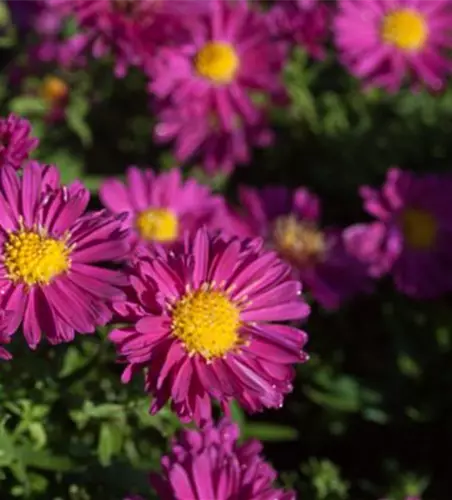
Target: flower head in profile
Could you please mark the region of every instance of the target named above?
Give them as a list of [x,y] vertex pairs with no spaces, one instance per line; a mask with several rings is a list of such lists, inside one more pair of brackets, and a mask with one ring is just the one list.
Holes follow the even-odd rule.
[[262,251],[260,240],[223,239],[221,235],[213,237],[204,229],[199,229],[195,235],[169,251],[160,246],[143,254],[131,264],[131,288],[127,300],[114,303],[115,310],[130,326],[112,331],[110,338],[116,345],[121,360],[127,364],[122,380],[127,383],[135,372],[145,370],[145,388],[153,397],[150,413],[155,414],[170,400],[173,409],[184,423],[193,420],[198,423],[211,417],[211,400],[219,401],[224,411],[228,410],[229,403],[235,398],[248,412],[281,407],[285,394],[292,390],[293,365],[308,359],[302,349],[306,341],[306,333],[280,322],[305,319],[309,313],[309,308],[300,295],[302,285],[290,277],[290,268],[273,253]]
[[440,175],[430,174],[418,175],[395,168],[388,170],[386,181],[380,191],[366,186],[361,188],[365,210],[377,220],[371,223],[357,224],[347,229],[346,236],[348,249],[367,264],[372,275],[378,277],[390,272],[398,289],[405,294],[419,298],[432,298],[452,290],[452,222],[450,202],[452,195],[452,176],[446,174]]
[[366,85],[385,88],[390,91],[397,91],[405,79],[412,78],[416,84],[420,82],[434,90],[441,88],[452,68],[452,62],[447,54],[452,47],[452,37],[450,30],[452,23],[452,6],[450,0],[394,0],[390,1],[372,0],[338,0],[339,9],[334,22],[336,44],[344,64],[355,76],[365,81]]
[[64,58],[67,62],[75,59],[80,63],[85,61],[86,55],[91,54],[95,59],[112,57],[114,61],[114,69],[116,77],[123,77],[130,66],[143,65],[149,57],[153,57],[154,53],[161,43],[177,33],[175,27],[179,25],[179,19],[181,15],[190,16],[199,9],[199,4],[205,4],[197,0],[46,0],[50,8],[68,16],[73,16],[80,30],[65,43]]
[[346,299],[369,288],[366,266],[346,251],[342,238],[342,230],[330,227],[321,227],[320,221],[321,215],[320,200],[303,187],[293,191],[281,186],[271,186],[259,190],[254,188],[242,187],[239,192],[240,211],[233,209],[223,223],[222,228],[229,233],[239,235],[243,237],[260,236],[265,239],[267,246],[276,250],[291,266],[295,275],[322,306],[329,309],[337,308]]
[[325,55],[325,45],[329,34],[331,11],[327,3],[320,0],[277,0],[268,13],[268,19],[269,27],[277,38],[287,40],[302,47],[313,57],[317,59],[323,59]]
[[7,118],[0,118],[0,169],[6,164],[18,170],[29,157],[31,152],[37,147],[39,140],[31,135],[31,125],[29,121],[10,113]]
[[185,231],[193,232],[203,225],[207,226],[218,218],[224,207],[223,198],[212,193],[209,187],[199,183],[194,179],[183,180],[180,170],[176,168],[158,175],[151,169],[141,170],[131,166],[127,171],[127,180],[126,185],[116,179],[106,180],[100,189],[99,195],[102,202],[112,213],[128,213],[127,223],[131,229],[131,238],[133,242],[152,243],[173,243],[178,240]]
[[256,440],[248,440],[242,444],[238,444],[239,432],[238,425],[223,418],[216,427],[212,422],[204,424],[200,430],[182,430],[178,438],[173,441],[171,453],[161,459],[162,471],[160,475],[151,474],[151,483],[159,498],[167,500],[189,499],[196,500],[228,500],[232,499],[287,500],[295,500],[295,493],[276,488],[273,484],[277,477],[277,473],[262,457],[262,444]]
[[[208,14],[198,16],[184,24],[186,36],[177,42],[163,47],[147,67],[150,79],[149,92],[157,103],[159,115],[156,136],[161,140],[176,139],[178,158],[185,159],[196,153],[198,148],[202,150],[202,156],[216,159],[216,168],[227,170],[221,163],[226,151],[233,149],[228,160],[233,164],[247,160],[249,137],[253,130],[265,130],[266,114],[265,107],[271,103],[282,99],[284,92],[281,77],[281,72],[285,59],[286,45],[275,40],[270,31],[264,14],[253,8],[245,1],[212,0]],[[188,106],[189,110],[178,120],[178,115]],[[259,95],[260,104],[252,97]]]
[[89,191],[77,182],[67,187],[60,187],[58,170],[51,166],[43,166],[33,161],[24,166],[22,176],[18,176],[15,170],[6,164],[0,171],[0,251],[1,255],[0,274],[0,310],[9,312],[4,332],[10,336],[21,326],[29,347],[36,348],[44,332],[50,343],[56,344],[73,340],[75,332],[92,333],[97,325],[105,325],[112,316],[110,303],[123,295],[119,287],[124,285],[124,278],[121,273],[101,267],[100,262],[111,261],[124,257],[128,251],[128,232],[123,226],[122,217],[109,215],[102,211],[95,213],[85,213],[89,198]]

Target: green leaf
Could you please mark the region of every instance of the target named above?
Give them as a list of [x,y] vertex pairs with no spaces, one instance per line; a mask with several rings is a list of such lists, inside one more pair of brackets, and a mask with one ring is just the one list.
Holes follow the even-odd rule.
[[98,448],[97,450],[100,463],[104,466],[108,466],[111,462],[111,458],[114,452],[114,437],[113,432],[111,426],[107,423],[103,423],[101,426],[99,435]]
[[31,114],[37,114],[42,115],[48,111],[48,105],[42,98],[35,96],[25,96],[27,95],[14,98],[9,101],[9,107],[10,111],[19,115],[24,116]]
[[244,428],[243,433],[243,438],[254,438],[263,441],[292,441],[298,438],[298,431],[292,427],[269,423],[247,423]]
[[92,133],[86,120],[86,118],[89,108],[87,100],[82,96],[71,96],[70,102],[66,108],[65,112],[67,124],[70,130],[78,136],[84,146],[88,146],[92,144]]

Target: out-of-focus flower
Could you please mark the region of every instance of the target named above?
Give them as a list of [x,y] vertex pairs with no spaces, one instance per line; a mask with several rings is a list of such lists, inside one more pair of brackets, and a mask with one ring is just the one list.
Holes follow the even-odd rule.
[[203,228],[192,237],[169,251],[157,246],[154,251],[143,252],[132,264],[128,300],[115,303],[114,307],[119,316],[133,325],[112,331],[110,338],[116,345],[119,356],[127,365],[122,377],[123,382],[128,382],[135,372],[145,369],[145,390],[153,396],[151,413],[155,414],[170,400],[173,409],[183,422],[194,420],[198,423],[211,417],[211,399],[219,401],[224,411],[228,411],[229,404],[234,398],[249,412],[282,406],[284,395],[292,390],[293,364],[306,361],[307,356],[302,350],[307,338],[305,332],[279,322],[305,319],[309,313],[309,307],[300,296],[301,284],[290,277],[290,268],[272,252],[261,251],[261,240],[224,239],[220,236],[212,237]]
[[[177,43],[162,48],[147,67],[150,78],[149,91],[156,100],[159,111],[159,124],[156,129],[157,138],[165,141],[175,137],[177,143],[176,152],[182,162],[201,149],[201,156],[213,164],[215,168],[230,169],[231,164],[248,160],[249,135],[256,129],[261,136],[265,121],[264,105],[254,102],[252,96],[260,94],[260,101],[274,102],[283,98],[284,90],[280,76],[286,53],[286,45],[275,41],[270,31],[264,14],[250,7],[247,2],[222,0],[213,0],[208,15],[200,15],[186,23],[186,37]],[[228,156],[223,153],[232,148]],[[269,133],[263,132],[267,139]]]
[[323,59],[325,55],[325,46],[329,33],[330,26],[331,8],[324,2],[320,0],[278,0],[267,14],[269,27],[275,37],[287,40],[302,47],[313,57],[319,59]]
[[229,500],[233,499],[280,500],[295,500],[295,493],[275,488],[273,484],[277,477],[276,471],[266,462],[261,454],[263,446],[258,440],[249,440],[242,444],[238,444],[239,431],[238,426],[223,418],[216,427],[212,422],[203,425],[201,430],[183,430],[178,438],[173,443],[171,452],[161,460],[162,474],[151,474],[151,482],[160,499],[171,500],[189,499],[194,500]]
[[418,175],[395,168],[388,170],[386,181],[380,191],[366,186],[361,188],[365,210],[372,216],[376,218],[376,222],[354,225],[347,229],[346,238],[348,249],[369,266],[370,273],[376,278],[390,271],[397,288],[405,294],[419,298],[432,298],[452,290],[452,222],[450,201],[452,196],[452,176],[430,174]]
[[116,179],[106,180],[101,187],[99,193],[101,201],[111,212],[119,214],[126,211],[128,215],[127,223],[132,230],[131,237],[134,243],[140,241],[146,243],[152,242],[167,243],[173,243],[181,238],[185,232],[193,232],[203,226],[208,226],[219,217],[224,208],[224,202],[221,196],[213,195],[209,187],[201,184],[193,179],[183,180],[180,170],[176,168],[160,174],[154,173],[151,169],[141,170],[131,166],[127,171],[127,185]]
[[296,276],[319,303],[326,308],[337,308],[345,300],[358,293],[369,289],[370,281],[367,276],[366,266],[345,250],[341,229],[333,228],[321,228],[320,223],[321,212],[319,199],[305,188],[300,188],[294,191],[281,187],[268,187],[260,190],[252,188],[243,187],[239,189],[240,212],[232,208],[228,218],[223,219],[222,228],[229,233],[247,237],[263,237],[270,248],[274,248],[292,267]]
[[59,77],[54,75],[49,75],[44,78],[38,90],[39,96],[47,103],[48,107],[46,118],[47,121],[53,123],[64,119],[65,114],[65,110],[69,100],[69,86],[66,81]]
[[219,172],[230,173],[237,164],[244,165],[248,164],[251,159],[250,147],[265,147],[270,145],[273,139],[273,134],[268,124],[265,116],[262,112],[256,123],[251,124],[236,117],[233,127],[227,128],[219,121],[216,105],[207,101],[177,106],[162,106],[157,112],[157,118],[158,122],[154,130],[154,138],[157,143],[166,143],[174,139],[174,153],[176,160],[182,163],[194,158],[207,173]]
[[143,65],[147,60],[153,56],[160,43],[164,42],[172,36],[178,35],[173,25],[179,26],[180,15],[192,16],[193,12],[197,12],[196,5],[205,2],[180,0],[46,0],[50,7],[58,10],[61,14],[74,17],[80,30],[64,44],[63,58],[68,64],[71,60],[76,60],[80,64],[86,62],[86,56],[90,54],[96,59],[109,57],[113,57],[114,61],[115,75],[121,77],[125,75],[129,66]]
[[450,0],[394,0],[390,1],[370,0],[339,0],[334,25],[336,44],[344,65],[357,77],[365,81],[366,85],[386,88],[390,91],[397,91],[405,79],[412,78],[416,84],[420,82],[435,90],[441,88],[452,68],[452,62],[447,54],[452,47],[452,36],[450,30],[452,23],[452,5]]
[[31,152],[36,148],[39,143],[38,139],[31,136],[31,125],[29,121],[11,113],[7,118],[0,118],[0,168],[8,165],[18,170],[29,157]]
[[0,171],[0,226],[2,230],[0,245],[1,251],[0,280],[0,310],[12,312],[7,319],[6,334],[13,334],[21,324],[24,335],[30,347],[36,348],[44,332],[49,343],[56,344],[72,340],[76,331],[82,333],[93,333],[96,326],[106,324],[112,316],[110,302],[119,299],[122,293],[119,287],[124,285],[125,279],[122,273],[98,266],[100,262],[111,261],[124,257],[128,251],[128,232],[123,226],[123,217],[109,215],[102,211],[94,213],[85,213],[90,193],[78,181],[67,187],[60,187],[58,170],[51,166],[44,166],[32,161],[24,166],[22,176],[18,176],[15,170],[7,164]]

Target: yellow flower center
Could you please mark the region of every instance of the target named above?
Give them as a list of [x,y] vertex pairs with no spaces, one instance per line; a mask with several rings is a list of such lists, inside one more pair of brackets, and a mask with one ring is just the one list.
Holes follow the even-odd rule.
[[164,208],[153,208],[144,211],[139,214],[136,220],[136,226],[138,231],[142,238],[149,241],[168,242],[174,241],[177,238],[179,229],[179,225],[177,217],[172,211]]
[[273,240],[278,251],[287,259],[298,264],[305,264],[321,257],[326,248],[326,242],[323,234],[313,223],[298,221],[294,215],[279,217],[275,223],[273,233]]
[[239,57],[233,46],[225,42],[207,42],[196,55],[194,64],[199,75],[216,83],[221,84],[225,84],[231,82],[234,78],[239,67]]
[[172,308],[172,332],[184,345],[189,354],[199,354],[208,360],[212,358],[223,356],[236,347],[240,342],[238,331],[241,324],[239,308],[221,291],[210,290],[204,287],[195,291],[186,293]]
[[427,40],[428,34],[428,28],[426,20],[421,13],[411,9],[401,9],[388,13],[383,20],[381,31],[381,35],[384,42],[406,51],[414,51],[422,49]]
[[41,86],[40,91],[41,96],[43,99],[51,104],[58,102],[62,100],[67,96],[68,92],[68,87],[66,83],[61,79],[57,77],[53,76],[47,76],[44,80]]
[[22,228],[18,232],[10,233],[8,240],[4,246],[4,262],[9,278],[14,281],[18,281],[30,286],[37,284],[44,285],[49,284],[53,278],[69,270],[71,264],[70,255],[72,248],[67,246],[67,242],[68,236],[60,240],[47,237],[45,233],[41,232],[31,231]]
[[408,208],[403,213],[401,217],[402,229],[407,243],[411,248],[421,250],[427,250],[431,248],[435,245],[438,229],[438,225],[434,216],[426,210],[413,208]]

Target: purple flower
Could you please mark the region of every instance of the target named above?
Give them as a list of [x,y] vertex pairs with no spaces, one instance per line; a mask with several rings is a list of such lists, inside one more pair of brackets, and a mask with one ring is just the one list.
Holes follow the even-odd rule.
[[448,57],[448,52],[452,47],[452,35],[450,31],[452,24],[452,5],[450,0],[393,0],[389,1],[377,0],[338,0],[339,9],[334,22],[336,45],[343,63],[355,76],[365,81],[366,85],[385,88],[390,91],[397,91],[405,79],[411,78],[416,84],[420,82],[435,90],[440,89],[444,84],[452,68],[452,63]]
[[331,10],[327,4],[319,0],[277,0],[268,13],[268,19],[269,27],[274,35],[278,38],[282,38],[302,47],[313,57],[317,59],[323,59],[325,56],[325,45],[329,34]]
[[227,232],[245,237],[260,236],[264,238],[270,248],[274,248],[292,267],[295,275],[322,306],[329,309],[337,308],[345,300],[358,293],[369,289],[369,281],[366,271],[366,267],[346,250],[340,228],[320,228],[320,200],[304,188],[291,191],[283,187],[268,187],[261,190],[243,187],[239,191],[241,212],[232,210],[228,219],[224,220],[222,227]]
[[447,174],[439,175],[432,174],[418,175],[393,168],[388,171],[386,181],[380,191],[366,186],[360,189],[365,209],[370,215],[376,218],[376,222],[355,225],[347,229],[345,236],[348,249],[369,266],[371,276],[378,277],[390,272],[394,279],[396,287],[405,294],[419,298],[432,298],[452,290],[452,221],[450,203],[452,192],[452,176]]
[[[209,162],[208,170],[218,169],[229,170],[234,163],[248,161],[248,142],[267,142],[268,134],[265,127],[266,117],[265,107],[272,101],[281,100],[285,93],[280,76],[286,53],[286,45],[275,41],[268,27],[265,15],[241,1],[213,0],[208,14],[190,18],[185,25],[187,35],[177,42],[161,48],[156,56],[146,68],[150,78],[149,91],[157,101],[158,121],[156,136],[159,141],[177,140],[176,153],[182,162],[201,150],[201,156]],[[251,97],[258,95],[265,104],[257,104]]]
[[157,113],[157,124],[154,130],[154,138],[157,143],[166,143],[174,139],[174,154],[177,161],[183,163],[193,158],[198,161],[205,171],[209,173],[221,172],[230,173],[237,164],[246,165],[251,161],[250,146],[265,147],[270,145],[273,139],[273,134],[268,125],[265,115],[261,113],[256,123],[250,124],[236,117],[233,128],[224,127],[220,121],[216,105],[208,101],[203,101],[179,106],[169,105],[159,106]]
[[224,411],[228,411],[229,402],[234,398],[249,412],[282,406],[284,395],[292,390],[293,364],[306,361],[307,357],[302,350],[307,338],[304,332],[280,322],[307,318],[310,308],[301,298],[301,284],[290,277],[290,268],[278,259],[274,252],[262,252],[260,240],[224,239],[220,236],[212,237],[203,229],[170,250],[157,246],[154,251],[144,251],[131,263],[129,300],[116,302],[114,308],[123,321],[130,322],[130,326],[112,331],[109,339],[116,344],[119,356],[127,365],[122,377],[123,382],[128,382],[134,373],[145,370],[145,390],[153,396],[151,413],[155,414],[170,400],[173,409],[184,423],[193,420],[198,423],[211,417],[211,399],[219,401]]
[[277,473],[262,457],[262,444],[256,440],[248,440],[242,444],[238,444],[239,432],[238,426],[223,418],[216,427],[211,421],[204,424],[200,430],[183,430],[173,443],[171,453],[161,459],[162,474],[151,474],[151,482],[159,498],[167,500],[189,499],[194,500],[225,500],[240,499],[273,500],[295,500],[295,492],[274,488],[273,483],[277,477]]
[[89,192],[78,181],[67,187],[60,187],[58,170],[54,167],[41,165],[36,162],[30,162],[24,166],[22,177],[18,176],[15,170],[7,164],[0,171],[0,243],[1,253],[0,276],[0,309],[11,313],[7,319],[6,334],[11,335],[21,326],[29,347],[35,349],[44,333],[51,344],[72,341],[75,332],[92,333],[97,325],[105,325],[112,316],[110,302],[120,298],[122,293],[119,287],[124,285],[125,279],[121,273],[100,266],[99,262],[112,261],[124,257],[128,251],[127,239],[129,234],[123,227],[123,216],[112,217],[102,211],[95,213],[84,213],[89,200]]
[[208,187],[198,183],[195,179],[183,180],[180,170],[176,168],[161,174],[154,173],[151,169],[141,170],[131,166],[127,171],[127,184],[125,185],[116,179],[106,180],[101,187],[99,194],[102,202],[113,214],[128,213],[127,225],[131,228],[131,238],[134,243],[139,241],[146,242],[172,243],[180,239],[184,232],[192,232],[203,226],[207,226],[220,217],[220,213],[224,210],[224,202],[221,196],[214,195]]
[[13,114],[9,114],[7,118],[0,118],[0,168],[8,165],[18,170],[29,157],[31,152],[36,148],[39,143],[38,139],[31,136],[31,125],[29,121],[21,118]]
[[113,56],[115,75],[120,78],[126,74],[129,66],[140,66],[153,57],[156,49],[159,45],[177,34],[175,27],[179,25],[179,16],[186,16],[198,11],[198,4],[203,3],[196,0],[189,1],[165,0],[47,0],[52,7],[59,10],[62,14],[74,16],[79,28],[78,33],[71,37],[64,47],[63,57],[66,62],[76,59],[79,64],[83,64],[89,52],[95,59]]

